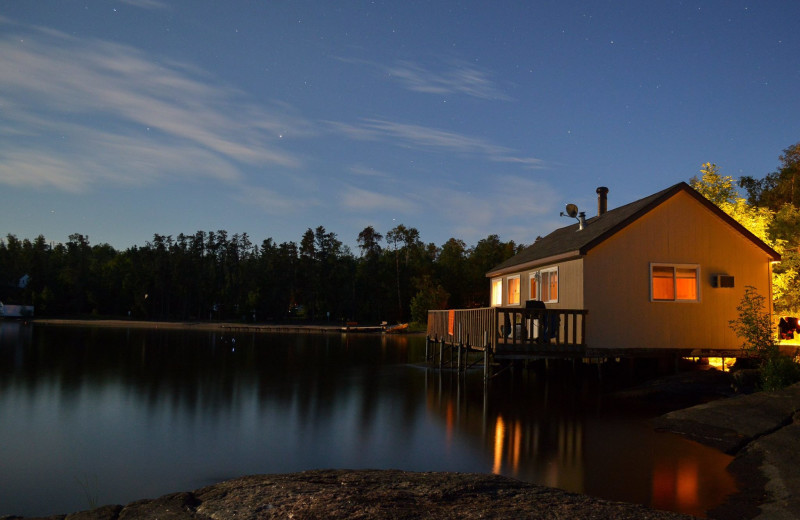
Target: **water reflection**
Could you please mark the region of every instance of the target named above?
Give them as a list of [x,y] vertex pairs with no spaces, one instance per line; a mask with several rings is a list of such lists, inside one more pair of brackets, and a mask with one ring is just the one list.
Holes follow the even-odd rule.
[[395,468],[422,471],[494,472],[564,489],[698,514],[734,490],[732,481],[724,469],[730,458],[671,435],[655,435],[641,417],[601,398],[596,380],[562,372],[509,372],[491,382],[491,392],[485,393],[480,368],[463,376],[428,369],[418,364],[424,357],[424,339],[412,336],[221,334],[190,331],[30,326],[8,322],[0,324],[0,468],[0,514],[48,515],[87,508],[85,491],[78,482],[95,483],[99,503],[120,503],[197,487],[244,474],[286,472],[317,468]]
[[646,420],[659,411],[627,411],[624,404],[602,397],[599,380],[568,370],[551,370],[547,371],[511,373],[507,378],[493,382],[488,393],[482,393],[478,374],[463,378],[447,373],[429,373],[427,404],[445,421],[447,431],[482,441],[484,455],[492,472],[567,490],[611,499],[642,503],[655,508],[679,511],[701,516],[737,490],[735,481],[726,469],[731,457],[673,435],[655,433]]

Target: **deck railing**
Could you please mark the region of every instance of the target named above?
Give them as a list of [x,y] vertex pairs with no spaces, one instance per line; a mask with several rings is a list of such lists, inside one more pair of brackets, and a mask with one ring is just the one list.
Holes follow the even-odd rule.
[[485,336],[491,344],[495,335],[496,323],[495,308],[490,307],[486,308],[439,310],[428,311],[427,334],[429,338],[434,338],[438,341],[444,340],[446,343],[455,344],[461,343],[472,348],[483,349]]
[[578,309],[537,309],[498,307],[496,315],[497,321],[496,326],[497,334],[496,345],[497,351],[508,350],[547,350],[580,349],[586,346],[585,330],[587,310]]
[[461,344],[475,348],[483,348],[486,340],[494,352],[515,351],[581,349],[585,347],[585,322],[587,311],[580,309],[533,309],[513,307],[492,307],[488,308],[445,310],[433,310],[428,312],[427,336],[451,344]]

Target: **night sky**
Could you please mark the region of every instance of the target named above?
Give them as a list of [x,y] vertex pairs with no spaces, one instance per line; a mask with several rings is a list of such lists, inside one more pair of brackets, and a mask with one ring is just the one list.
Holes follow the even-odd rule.
[[87,235],[92,245],[106,242],[119,249],[144,244],[154,236],[215,230],[249,234],[251,240],[299,241],[305,229],[322,225],[357,252],[356,235],[369,224],[382,234],[399,224],[419,229],[422,241],[440,245],[453,236],[471,245],[490,234],[525,243],[573,221],[558,216],[567,202],[575,203],[590,216],[596,211],[596,186],[609,186],[609,209],[695,176],[704,162],[715,162],[725,175],[762,177],[777,168],[782,150],[800,140],[800,2],[793,1],[386,1],[243,1],[166,0],[44,1],[0,0],[0,234],[65,243],[72,232]]

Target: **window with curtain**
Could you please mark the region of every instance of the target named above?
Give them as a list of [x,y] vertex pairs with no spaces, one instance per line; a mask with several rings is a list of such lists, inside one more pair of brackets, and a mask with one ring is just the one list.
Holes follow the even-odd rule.
[[520,305],[520,278],[521,277],[517,276],[507,278],[507,305]]
[[669,264],[651,264],[650,268],[651,290],[651,301],[699,301],[699,265]]

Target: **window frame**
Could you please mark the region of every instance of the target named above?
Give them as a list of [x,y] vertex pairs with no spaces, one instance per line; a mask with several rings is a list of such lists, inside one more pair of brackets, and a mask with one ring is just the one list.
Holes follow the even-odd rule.
[[[528,300],[539,300],[539,290],[540,284],[539,275],[538,271],[534,272],[530,272],[528,275]],[[535,287],[532,286],[535,284]]]
[[[540,269],[531,273],[529,277],[529,285],[533,280],[536,284],[536,294],[530,294],[529,296],[531,300],[539,300],[543,303],[558,303],[561,291],[560,285],[558,265],[544,269]],[[556,283],[555,285],[556,298],[550,298],[550,277],[549,273],[556,273]],[[546,285],[543,280],[545,273],[548,273],[548,282]],[[546,291],[548,299],[543,298]]]
[[[559,303],[560,292],[559,267],[557,266],[548,268],[537,271],[538,279],[538,295],[540,300],[544,303]],[[545,299],[542,297],[544,293],[545,285],[547,286],[547,294],[548,298],[551,296],[550,291],[549,275],[548,278],[548,282],[546,285],[542,279],[544,273],[553,273],[554,271],[556,278],[555,288],[556,296],[554,299]]]
[[[651,262],[649,265],[649,280],[650,302],[655,303],[697,303],[701,302],[701,271],[700,264],[675,263],[659,262]],[[654,268],[672,268],[672,293],[673,297],[671,299],[655,298],[654,291],[654,278],[653,276]],[[695,274],[694,278],[695,282],[695,299],[687,299],[679,298],[678,285],[678,269],[687,270],[692,270]]]

